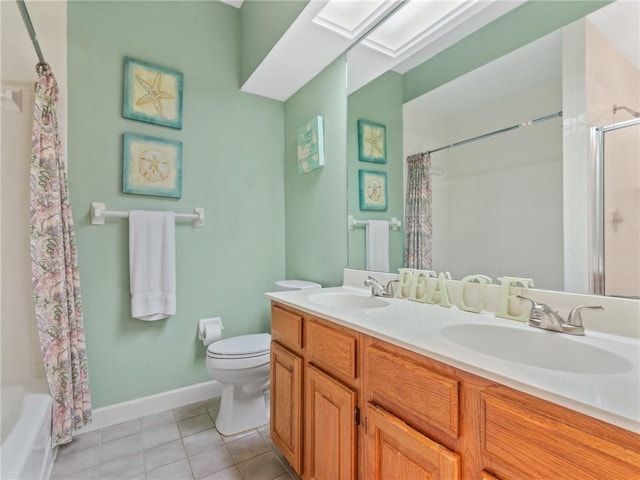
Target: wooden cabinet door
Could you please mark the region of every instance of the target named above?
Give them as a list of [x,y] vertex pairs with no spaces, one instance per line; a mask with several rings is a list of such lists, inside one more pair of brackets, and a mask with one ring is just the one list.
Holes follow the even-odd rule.
[[366,450],[366,478],[380,480],[456,480],[460,478],[459,456],[443,446],[431,440],[409,426],[401,420],[379,407],[369,404],[366,409],[367,421]]
[[357,437],[356,419],[357,395],[355,391],[331,377],[312,365],[308,365],[306,371],[305,440],[305,479],[330,480],[351,480],[356,478],[356,459]]
[[302,371],[303,363],[302,359],[277,343],[273,342],[271,346],[271,361],[270,366],[271,372],[270,397],[270,429],[271,439],[294,469],[299,475],[301,473],[302,461],[302,408],[303,394]]
[[[502,479],[596,479],[635,480],[640,479],[640,447],[637,434],[583,417],[581,421],[576,421],[580,416],[561,407],[545,405],[542,400],[522,395],[512,398],[486,391],[481,393],[480,430],[478,434],[484,467]],[[496,386],[504,394],[509,394],[509,388]]]
[[501,480],[496,477],[488,472],[484,470],[481,473],[481,480]]

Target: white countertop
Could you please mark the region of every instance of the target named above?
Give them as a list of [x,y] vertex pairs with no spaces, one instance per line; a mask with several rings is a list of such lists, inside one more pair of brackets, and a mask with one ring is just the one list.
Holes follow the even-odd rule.
[[[424,304],[403,299],[385,298],[389,305],[381,308],[362,309],[324,306],[309,300],[310,295],[322,292],[341,292],[365,295],[370,295],[369,290],[344,286],[329,288],[266,293],[271,299],[303,311],[329,319],[339,324],[426,356],[468,372],[549,401],[640,434],[640,343],[637,339],[588,331],[585,336],[575,336],[535,329],[521,322],[498,318],[492,313],[473,314],[458,309]],[[441,332],[444,327],[455,324],[478,324],[497,325],[532,330],[542,335],[567,335],[572,341],[581,342],[615,353],[630,362],[630,369],[622,373],[606,374],[576,373],[531,366],[504,360],[463,347],[444,337]]]

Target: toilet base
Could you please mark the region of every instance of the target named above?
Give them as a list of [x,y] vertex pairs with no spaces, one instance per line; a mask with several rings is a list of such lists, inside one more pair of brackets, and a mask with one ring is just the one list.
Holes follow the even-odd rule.
[[227,436],[257,428],[266,424],[269,422],[269,418],[262,389],[248,393],[245,393],[246,388],[241,385],[224,385],[222,393],[220,408],[215,422],[217,430],[223,435]]

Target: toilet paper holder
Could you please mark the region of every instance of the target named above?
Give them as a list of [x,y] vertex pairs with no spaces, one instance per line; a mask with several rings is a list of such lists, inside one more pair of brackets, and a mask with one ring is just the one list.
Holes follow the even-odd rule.
[[221,317],[215,317],[213,318],[200,319],[198,322],[198,339],[204,341],[206,336],[206,332],[207,328],[211,328],[213,326],[218,326],[221,332],[224,328]]

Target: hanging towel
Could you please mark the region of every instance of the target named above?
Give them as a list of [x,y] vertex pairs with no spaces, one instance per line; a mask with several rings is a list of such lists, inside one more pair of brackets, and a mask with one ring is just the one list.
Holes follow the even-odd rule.
[[147,321],[164,319],[176,313],[175,250],[175,213],[169,212],[129,211],[129,249],[131,301],[132,317]]
[[367,270],[383,272],[389,272],[389,222],[382,220],[369,220],[366,229],[366,258]]

